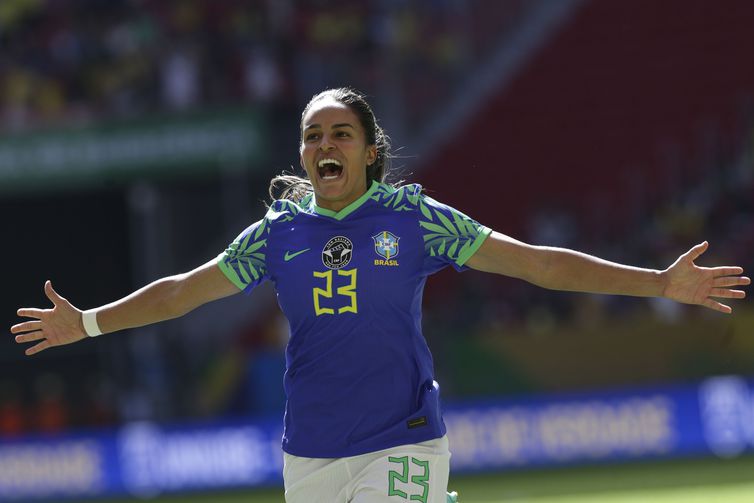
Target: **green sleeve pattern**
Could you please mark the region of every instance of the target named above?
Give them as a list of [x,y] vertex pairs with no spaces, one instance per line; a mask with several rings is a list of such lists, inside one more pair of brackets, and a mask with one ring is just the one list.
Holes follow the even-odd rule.
[[247,291],[267,279],[268,273],[266,261],[266,249],[271,227],[274,222],[286,222],[293,219],[300,209],[295,203],[285,200],[279,200],[273,202],[264,218],[250,226],[239,235],[217,259],[218,266],[233,284],[241,290]]
[[225,251],[218,256],[218,266],[233,284],[241,290],[245,290],[261,282],[266,276],[265,250],[267,242],[266,236],[269,231],[269,225],[266,218],[257,222],[248,228],[231,243]]
[[475,253],[492,231],[459,211],[422,194],[422,187],[416,183],[395,188],[386,184],[380,184],[370,198],[384,207],[398,212],[413,211],[417,212],[425,250],[425,268],[430,273],[448,264],[452,264],[460,270],[469,258]]
[[419,195],[421,188],[418,184],[413,184],[397,188],[384,184],[380,184],[370,198],[375,201],[381,204],[386,208],[399,212],[406,211],[411,211],[415,209],[420,197]]
[[460,268],[478,249],[491,232],[491,229],[487,228],[459,211],[438,202],[427,196],[421,196],[418,202],[418,206],[420,218],[419,223],[422,230],[426,256],[431,259],[451,263]]

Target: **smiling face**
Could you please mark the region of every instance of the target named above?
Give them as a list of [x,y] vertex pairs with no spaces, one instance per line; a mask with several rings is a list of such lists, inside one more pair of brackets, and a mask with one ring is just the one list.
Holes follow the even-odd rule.
[[346,105],[330,97],[326,97],[312,103],[302,119],[302,139],[300,149],[300,161],[313,186],[316,205],[334,211],[340,211],[364,194],[367,189],[366,167],[377,159],[376,146],[367,144],[364,129],[357,115]]

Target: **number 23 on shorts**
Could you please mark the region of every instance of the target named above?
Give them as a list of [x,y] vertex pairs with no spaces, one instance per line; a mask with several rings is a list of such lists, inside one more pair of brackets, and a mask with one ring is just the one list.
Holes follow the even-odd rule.
[[410,464],[409,461],[409,456],[397,457],[391,457],[388,458],[389,463],[399,465],[397,470],[390,470],[388,474],[388,496],[397,496],[410,501],[416,501],[422,503],[427,503],[429,491],[429,463],[410,456]]

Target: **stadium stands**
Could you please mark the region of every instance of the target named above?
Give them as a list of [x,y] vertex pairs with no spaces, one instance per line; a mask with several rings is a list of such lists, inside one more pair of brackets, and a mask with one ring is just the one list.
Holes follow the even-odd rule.
[[[656,204],[715,166],[705,162],[705,144],[718,139],[723,150],[739,146],[754,83],[754,69],[741,64],[740,49],[754,45],[754,13],[745,0],[723,2],[713,8],[705,1],[641,1],[585,2],[558,34],[531,60],[509,86],[489,98],[469,124],[460,124],[452,140],[434,154],[419,177],[441,195],[473,215],[483,215],[489,224],[520,235],[527,230],[527,217],[544,207],[562,210],[579,219],[582,231],[610,232],[636,220],[647,204]],[[488,196],[496,199],[495,212],[489,212]],[[466,183],[458,183],[459,171],[463,171]]]
[[[754,267],[753,129],[748,107],[754,94],[754,69],[740,61],[740,48],[752,46],[754,11],[745,0],[701,1],[584,1],[560,31],[524,65],[509,86],[483,102],[483,108],[443,146],[411,167],[431,194],[498,229],[537,243],[567,245],[615,259],[658,268],[695,241],[709,239],[718,258]],[[0,7],[0,130],[10,132],[103,123],[138,116],[240,105],[266,109],[282,119],[269,127],[273,137],[296,140],[298,105],[320,88],[347,82],[370,93],[400,145],[406,145],[468,77],[497,47],[505,32],[524,23],[532,2],[513,0],[494,2],[352,2],[336,11],[317,1],[242,1],[9,0]],[[739,317],[727,348],[714,358],[703,333],[696,331],[689,352],[677,351],[688,324],[676,320],[687,311],[658,303],[552,294],[510,281],[468,273],[429,282],[425,323],[446,395],[512,393],[697,377],[712,371],[739,370],[752,363],[745,359],[726,362],[744,342],[739,336],[751,328],[751,317]],[[7,436],[66,427],[92,427],[145,418],[169,419],[270,412],[281,397],[259,391],[280,369],[275,357],[277,321],[265,314],[276,307],[260,291],[257,314],[235,325],[232,333],[215,333],[207,319],[246,309],[246,298],[156,331],[123,334],[28,361],[9,342],[0,379],[0,434]],[[243,183],[263,187],[271,172],[295,163],[295,144],[271,166],[254,166],[246,176],[225,173],[170,185],[155,182],[46,197],[5,196],[1,203],[9,229],[18,213],[36,222],[55,215],[101,228],[101,254],[75,247],[86,237],[55,227],[46,231],[46,240],[58,245],[53,262],[40,247],[10,256],[14,264],[31,255],[36,273],[58,277],[83,307],[130,290],[153,274],[167,274],[196,265],[261,211],[262,190],[246,189]],[[646,343],[667,325],[669,335],[652,363],[641,369],[615,356],[640,357],[628,350],[632,330],[641,330]],[[137,241],[143,221],[154,218],[152,230],[166,247],[145,266],[148,250]],[[47,380],[63,380],[56,397],[38,396],[33,383],[43,369]],[[130,202],[152,193],[153,211],[130,215]],[[35,424],[28,419],[42,406],[54,411],[50,425]],[[23,301],[40,302],[37,284],[24,286]],[[722,332],[726,327],[699,314],[699,326]],[[9,282],[27,282],[28,271],[10,271]],[[28,246],[35,234],[21,228],[13,233]],[[98,270],[97,279],[78,277],[85,266]],[[52,264],[66,264],[66,271],[51,270]],[[6,293],[7,306],[20,300]]]
[[[456,134],[427,161],[427,168],[417,174],[431,193],[497,229],[536,244],[567,245],[611,259],[653,267],[665,266],[694,243],[708,238],[713,246],[700,263],[720,261],[752,266],[752,120],[751,104],[754,70],[741,66],[740,49],[754,44],[754,12],[746,1],[732,1],[713,8],[706,2],[594,1],[585,3],[540,52],[532,57],[510,85],[492,96],[467,124],[458,124]],[[623,325],[639,327],[655,319],[673,323],[694,312],[661,302],[586,297],[545,292],[512,282],[471,275],[446,275],[426,294],[431,304],[444,308],[428,311],[427,332],[442,342],[460,334],[470,335],[475,372],[451,371],[460,344],[438,342],[439,367],[453,374],[445,379],[461,387],[459,396],[486,382],[488,392],[521,392],[570,385],[593,387],[606,383],[625,386],[632,379],[686,379],[711,371],[734,371],[728,352],[699,350],[696,357],[701,362],[690,372],[677,345],[671,347],[665,369],[635,366],[631,379],[616,372],[615,361],[630,354],[626,351],[611,352],[617,343],[589,344],[589,334],[620,335]],[[551,381],[520,367],[538,365],[552,370],[541,353],[542,346],[578,344],[570,334],[582,334],[585,338],[570,363],[562,364],[581,373],[559,381],[560,372],[550,372]],[[448,303],[473,316],[455,323]],[[563,358],[564,350],[551,350],[552,362]],[[498,357],[490,358],[492,348],[496,346]],[[743,325],[735,334],[746,333]]]

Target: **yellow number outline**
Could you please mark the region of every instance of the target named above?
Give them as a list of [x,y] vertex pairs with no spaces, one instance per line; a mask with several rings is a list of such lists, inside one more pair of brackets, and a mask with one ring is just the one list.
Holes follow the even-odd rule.
[[338,270],[338,276],[346,276],[350,277],[350,282],[348,285],[337,288],[337,293],[340,295],[345,296],[350,298],[350,305],[338,309],[338,314],[347,312],[358,313],[357,308],[356,290],[357,269],[350,270]]
[[314,278],[326,278],[326,289],[317,288],[313,288],[313,295],[315,312],[317,316],[325,314],[334,314],[334,309],[330,308],[321,308],[319,302],[319,296],[321,295],[326,298],[332,298],[332,269],[324,272],[313,271]]
[[[320,296],[326,298],[333,298],[333,292],[332,285],[333,281],[333,269],[321,272],[315,270],[312,275],[316,278],[324,278],[326,281],[324,288],[313,287],[313,299],[315,312],[316,316],[328,314],[335,314],[334,308],[321,307],[320,302]],[[349,304],[345,306],[338,308],[338,314],[349,312],[358,313],[356,285],[357,285],[357,269],[349,270],[337,270],[338,276],[345,276],[350,278],[349,284],[337,288],[336,293],[349,299]]]

